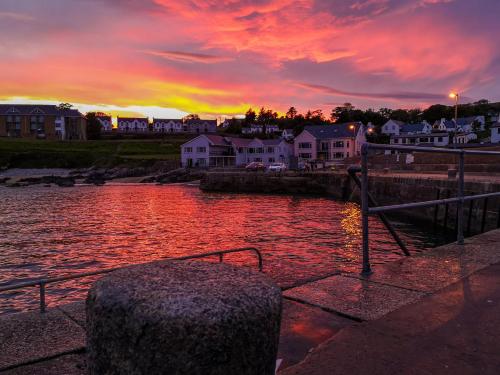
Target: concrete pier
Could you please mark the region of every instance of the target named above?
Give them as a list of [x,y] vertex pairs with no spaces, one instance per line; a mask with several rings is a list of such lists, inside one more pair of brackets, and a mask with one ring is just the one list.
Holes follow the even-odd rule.
[[[469,373],[496,374],[499,367],[500,305],[500,229],[467,239],[464,246],[451,244],[374,268],[374,272],[368,279],[355,274],[333,275],[290,288],[284,292],[284,305],[278,358],[283,359],[281,368],[284,375],[317,375],[341,373],[361,374],[365,373],[386,374],[406,373],[413,374]],[[85,374],[85,316],[83,303],[54,307],[45,316],[35,312],[0,316],[0,370],[8,374]]]

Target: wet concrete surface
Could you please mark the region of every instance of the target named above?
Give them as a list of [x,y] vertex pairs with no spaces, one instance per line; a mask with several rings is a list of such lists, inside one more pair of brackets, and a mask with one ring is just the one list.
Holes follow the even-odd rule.
[[357,319],[364,320],[374,320],[404,305],[412,302],[422,297],[423,293],[359,279],[355,278],[338,275],[295,288],[289,290],[284,293],[285,297],[319,307]]
[[[362,374],[366,373],[395,374],[499,373],[500,363],[500,262],[500,229],[466,240],[465,246],[447,245],[419,255],[389,264],[376,266],[374,274],[365,279],[356,274],[335,275],[308,282],[285,291],[284,295],[301,301],[284,300],[279,356],[283,361],[281,367],[283,375],[322,374]],[[58,374],[79,375],[85,373],[84,336],[85,316],[84,301],[51,308],[45,315],[34,312],[3,316],[0,320],[0,372],[8,370],[10,374]],[[368,321],[360,323],[343,317],[333,311]]]
[[320,344],[333,336],[345,327],[358,323],[352,320],[330,313],[319,308],[306,305],[285,299],[283,305],[283,317],[281,327],[280,343],[279,347],[278,358],[283,360],[280,370],[298,363],[304,359],[309,352]]
[[43,315],[37,312],[22,313],[9,315],[0,319],[0,371],[23,364],[35,361],[81,350],[85,347],[85,330],[57,309],[52,309]]
[[414,304],[408,305],[389,314],[380,320],[367,322],[346,328],[314,351],[301,363],[283,371],[282,375],[385,374],[498,374],[500,370],[500,293],[500,263],[479,271],[431,296],[425,297]]

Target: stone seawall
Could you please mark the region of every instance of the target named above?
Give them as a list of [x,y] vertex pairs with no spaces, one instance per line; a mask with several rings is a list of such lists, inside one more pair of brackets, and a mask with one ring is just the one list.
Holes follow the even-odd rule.
[[[359,190],[345,172],[318,172],[300,173],[288,172],[284,174],[273,174],[261,172],[208,172],[201,181],[200,188],[206,191],[237,192],[242,193],[308,194],[328,196],[334,199],[359,201]],[[371,174],[369,184],[371,193],[380,205],[388,205],[431,200],[440,199],[457,196],[457,180],[438,175],[411,173]],[[448,208],[441,206],[437,209],[433,207],[429,208],[409,210],[401,213],[413,219],[421,220],[428,223],[432,223],[436,220],[438,225],[454,230],[456,223],[456,205],[449,205]],[[484,200],[473,201],[472,207],[468,201],[464,207],[464,229],[468,235],[481,232],[483,218]],[[475,178],[471,177],[466,179],[465,188],[466,195],[480,194],[500,191],[500,179],[485,181],[488,177]],[[500,199],[489,199],[487,205],[484,229],[489,230],[497,227],[499,218]],[[472,212],[469,220],[469,212],[470,208]]]

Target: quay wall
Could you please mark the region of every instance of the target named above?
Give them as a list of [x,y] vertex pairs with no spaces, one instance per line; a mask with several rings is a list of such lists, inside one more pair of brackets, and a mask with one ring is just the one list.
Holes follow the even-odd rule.
[[[355,184],[349,177],[345,171],[320,171],[301,173],[288,172],[283,174],[273,174],[261,172],[221,172],[207,172],[200,182],[200,188],[205,191],[212,191],[246,193],[282,194],[306,194],[327,196],[334,199],[359,202],[359,190]],[[379,205],[389,205],[447,198],[457,196],[457,180],[445,178],[441,176],[420,176],[416,173],[412,175],[383,174],[371,175],[369,182],[369,190]],[[447,209],[445,206],[416,209],[397,213],[412,219],[454,230],[456,226],[456,204],[450,204]],[[464,208],[464,229],[467,235],[481,232],[483,225],[484,200],[475,200],[471,206],[470,202],[466,202]],[[486,203],[486,213],[484,217],[484,231],[497,228],[500,218],[500,198],[490,198]],[[494,192],[500,191],[500,182],[489,182],[468,180],[465,184],[465,194],[470,195]]]

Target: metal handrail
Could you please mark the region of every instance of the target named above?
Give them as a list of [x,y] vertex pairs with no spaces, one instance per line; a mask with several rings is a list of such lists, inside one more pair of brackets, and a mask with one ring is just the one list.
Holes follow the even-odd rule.
[[[86,272],[62,276],[50,278],[45,278],[16,284],[8,286],[0,287],[0,293],[7,291],[39,286],[40,310],[43,314],[46,310],[45,293],[47,284],[66,281],[76,279],[108,273],[121,269],[129,267],[134,265],[126,265],[128,266],[123,266],[100,270],[90,272]],[[239,248],[224,250],[173,258],[159,258],[168,261],[173,261],[203,258],[213,256],[219,256],[219,262],[222,263],[223,261],[224,254],[249,251],[254,253],[257,255],[259,272],[263,272],[263,260],[261,252],[256,247],[246,247],[242,248]]]
[[[464,245],[463,220],[463,210],[464,202],[479,199],[500,196],[500,192],[464,196],[465,179],[464,176],[465,155],[481,155],[500,156],[500,152],[496,151],[467,150],[461,149],[452,149],[433,147],[407,146],[364,143],[361,148],[361,194],[363,250],[363,263],[362,274],[368,274],[372,273],[369,258],[369,239],[368,216],[371,214],[381,214],[385,212],[406,209],[429,207],[444,204],[457,203],[457,244]],[[437,153],[455,154],[459,156],[458,167],[458,196],[454,198],[441,199],[435,200],[402,204],[373,207],[369,208],[370,196],[368,190],[368,155],[370,149],[377,150],[411,151]]]

